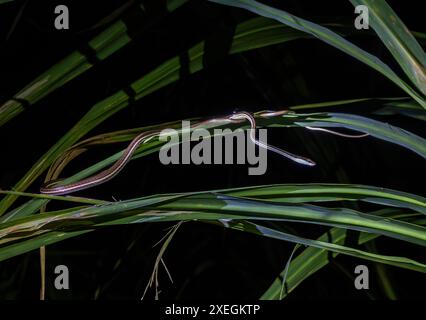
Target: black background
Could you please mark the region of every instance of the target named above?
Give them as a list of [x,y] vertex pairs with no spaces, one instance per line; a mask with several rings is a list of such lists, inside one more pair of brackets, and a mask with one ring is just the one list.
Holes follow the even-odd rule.
[[[385,78],[358,61],[317,40],[298,40],[228,57],[198,73],[187,77],[138,101],[97,127],[89,135],[198,116],[204,117],[229,114],[237,108],[241,110],[281,109],[285,106],[354,98],[404,96],[403,92]],[[113,181],[96,189],[85,191],[82,195],[104,199],[128,199],[158,193],[191,191],[274,183],[339,182],[380,186],[424,195],[424,187],[419,183],[424,175],[424,161],[415,154],[398,146],[374,139],[348,140],[300,129],[274,129],[269,132],[268,140],[273,144],[315,159],[328,159],[315,168],[304,168],[270,153],[268,159],[268,172],[263,176],[247,176],[247,166],[162,166],[156,154],[134,161]],[[231,26],[252,16],[247,12],[201,1],[192,1],[172,14],[166,16],[148,28],[129,45],[29,108],[19,116],[0,128],[1,146],[0,188],[10,189],[48,148],[67,132],[95,103],[125,87],[166,60],[175,56],[224,27]],[[284,266],[294,245],[191,221],[182,225],[165,255],[165,261],[175,283],[170,283],[163,268],[160,272],[160,299],[259,298]],[[47,247],[48,284],[47,299],[140,299],[150,276],[159,247],[152,247],[164,234],[169,224],[112,227]],[[123,1],[35,1],[29,0],[0,5],[0,103],[7,100],[42,72],[94,36],[100,30],[89,30],[93,25],[121,5]],[[340,269],[352,271],[361,262],[372,268],[371,294],[379,299],[384,297],[372,264],[340,255],[337,260],[315,274],[289,295],[289,299],[339,298],[368,299],[365,292],[355,290],[353,283]],[[38,299],[39,286],[38,251],[0,263],[0,298]],[[275,6],[313,21],[332,19],[354,20],[353,7],[349,1],[300,1],[270,2]],[[389,273],[399,298],[424,298],[425,275],[389,267]],[[424,31],[424,16],[418,2],[387,1],[411,30]],[[424,249],[381,238],[377,247],[382,254],[405,255],[421,261],[424,256]],[[376,55],[402,74],[384,46],[375,37],[361,37],[350,39]],[[118,150],[116,146],[96,149],[72,163],[64,172],[66,176]],[[56,291],[53,286],[53,268],[60,263],[70,267],[70,291]],[[66,4],[70,11],[70,30],[55,30],[53,22],[55,5]],[[424,136],[421,122],[400,116],[392,116],[380,119]],[[303,236],[317,237],[326,229],[303,225],[296,227]],[[374,104],[362,105],[337,111],[365,114],[375,108]],[[319,146],[317,154],[309,154],[303,143],[308,140]],[[28,191],[37,192],[41,182],[40,178]],[[22,14],[15,28],[10,31],[18,13],[23,8]],[[377,207],[362,205],[360,209],[371,210]],[[154,292],[151,288],[146,299],[152,299]]]

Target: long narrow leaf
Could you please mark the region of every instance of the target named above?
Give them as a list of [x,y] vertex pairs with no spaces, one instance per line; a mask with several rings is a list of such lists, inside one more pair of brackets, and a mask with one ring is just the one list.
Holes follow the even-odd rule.
[[[280,277],[277,277],[266,291],[262,294],[261,299],[266,300],[277,300],[285,298],[290,293],[302,282],[316,272],[325,266],[330,262],[330,256],[328,251],[324,249],[320,249],[313,247],[308,247],[303,252],[293,259],[288,269],[285,286],[286,291],[282,291],[283,284]],[[347,230],[337,228],[333,228],[317,239],[320,241],[326,241],[338,244],[343,244],[347,235]],[[390,218],[395,218],[401,215],[401,211],[396,209],[390,210],[381,210],[374,213],[376,215],[381,215]],[[361,233],[358,239],[358,246],[376,238],[376,235]],[[338,254],[333,252],[332,257],[335,258]],[[410,219],[410,214],[409,216],[403,219]],[[423,225],[426,221],[421,221]]]
[[295,16],[286,12],[252,0],[209,0],[209,1],[231,6],[239,7],[260,15],[276,20],[298,30],[308,33],[350,55],[384,75],[412,97],[426,110],[426,101],[424,97],[417,92],[398,76],[390,67],[375,56],[358,47],[341,36],[327,28]]
[[350,0],[354,6],[360,5],[364,5],[368,7],[369,23],[394,57],[411,80],[424,95],[426,95],[426,55],[422,48],[401,20],[388,4],[385,0]]
[[426,273],[426,265],[413,260],[402,257],[388,256],[372,253],[325,241],[308,239],[296,236],[259,225],[254,223],[243,221],[239,221],[237,222],[233,222],[229,224],[231,228],[272,238],[291,242],[308,246],[355,257],[381,263]]
[[[18,235],[30,236],[61,228],[68,225],[72,232],[72,227],[87,228],[92,228],[100,223],[116,220],[121,216],[128,216],[127,223],[139,221],[174,221],[198,219],[207,220],[230,219],[266,220],[289,221],[338,227],[383,235],[424,246],[426,245],[426,228],[400,221],[378,217],[344,208],[338,208],[334,209],[304,204],[287,204],[243,198],[207,192],[208,193],[161,195],[105,204],[59,214],[54,212],[36,215],[0,224],[0,241],[8,242],[10,238],[14,239]],[[194,215],[194,211],[202,213]]]
[[[24,88],[15,94],[13,98],[0,105],[0,127],[24,111],[24,106],[22,100],[29,104],[33,104],[63,85],[88,70],[92,68],[93,64],[89,61],[85,55],[78,51],[74,51],[35,79]],[[88,42],[88,47],[95,53],[97,59],[103,60],[130,43],[131,39],[127,33],[128,28],[122,20],[119,20]],[[186,0],[167,0],[167,8],[168,12],[172,12],[188,1]],[[142,10],[142,6],[136,8],[133,10]],[[9,2],[14,0],[5,0]],[[143,21],[141,21],[141,26],[143,25]]]

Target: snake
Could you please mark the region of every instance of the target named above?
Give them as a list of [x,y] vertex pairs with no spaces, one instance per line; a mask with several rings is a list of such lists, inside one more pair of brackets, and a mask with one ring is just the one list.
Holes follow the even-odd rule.
[[[49,181],[40,188],[41,194],[54,195],[65,195],[90,188],[100,185],[110,180],[120,173],[129,161],[139,146],[160,135],[162,130],[143,131],[133,139],[124,151],[120,158],[110,167],[96,174],[76,182],[68,184],[63,184],[62,181]],[[313,166],[317,165],[314,161],[308,158],[293,154],[289,152],[257,140],[255,136],[256,121],[253,115],[246,111],[239,111],[225,117],[209,119],[197,123],[189,128],[193,129],[205,126],[211,123],[219,122],[238,123],[242,121],[248,121],[251,127],[250,134],[250,138],[252,142],[262,148],[269,150],[300,164],[308,166]],[[285,114],[288,110],[280,111],[262,111],[256,115],[265,118]],[[324,131],[340,135],[347,136],[330,130],[322,129]],[[362,137],[360,136],[348,136],[351,137]],[[315,130],[320,128],[311,128]]]

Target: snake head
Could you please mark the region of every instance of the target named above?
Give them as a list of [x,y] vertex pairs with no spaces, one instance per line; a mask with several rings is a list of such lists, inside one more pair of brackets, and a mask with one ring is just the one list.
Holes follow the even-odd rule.
[[231,115],[229,117],[230,120],[237,120],[235,121],[242,120],[247,120],[252,119],[254,120],[252,115],[249,113],[245,111],[237,111],[239,112],[233,111],[235,112]]

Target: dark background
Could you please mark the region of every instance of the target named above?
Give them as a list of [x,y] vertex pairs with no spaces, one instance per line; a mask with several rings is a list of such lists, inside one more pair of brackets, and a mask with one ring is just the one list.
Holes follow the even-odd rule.
[[[298,40],[224,58],[200,72],[185,78],[138,101],[93,130],[89,135],[199,116],[207,117],[228,114],[237,109],[251,111],[282,108],[293,105],[355,98],[404,96],[404,92],[369,67],[317,40]],[[275,183],[339,182],[380,186],[424,195],[424,186],[420,185],[424,170],[424,161],[409,150],[372,138],[349,140],[301,129],[269,129],[268,141],[294,153],[306,155],[320,163],[316,168],[302,167],[269,153],[267,174],[260,176],[247,176],[247,166],[162,166],[156,154],[134,161],[114,180],[98,188],[81,192],[85,196],[120,200],[160,193],[192,191]],[[10,189],[48,148],[67,132],[94,104],[128,85],[163,62],[215,33],[253,16],[247,12],[201,1],[192,1],[175,12],[151,24],[131,44],[40,101],[1,128],[1,160],[0,188]],[[170,283],[164,269],[160,269],[160,299],[258,298],[284,267],[294,245],[197,222],[189,222],[182,225],[163,257],[175,283]],[[47,299],[140,299],[151,274],[159,247],[152,248],[171,225],[163,224],[111,227],[47,247]],[[7,100],[42,72],[98,33],[89,28],[121,5],[122,1],[17,1],[0,6],[0,103]],[[341,256],[311,277],[290,294],[289,299],[322,298],[368,299],[367,293],[354,289],[353,282],[341,269],[353,274],[355,266],[362,263],[371,267],[371,295],[379,299],[384,298],[373,264],[348,257]],[[40,284],[38,250],[0,263],[0,298],[37,299]],[[270,2],[275,6],[312,21],[354,21],[353,7],[349,1],[300,1]],[[396,268],[386,267],[399,298],[424,298],[425,275]],[[413,3],[387,1],[411,30],[424,31],[424,12]],[[380,253],[399,254],[421,261],[425,254],[421,248],[389,239],[379,239],[377,245]],[[350,38],[401,73],[384,46],[377,38],[360,36]],[[119,150],[115,146],[96,149],[75,161],[62,173],[66,176]],[[58,291],[53,288],[54,266],[65,263],[70,269],[70,291]],[[423,136],[422,122],[400,116],[388,116],[381,119]],[[70,30],[55,30],[54,7],[65,3],[70,11]],[[378,106],[371,102],[334,110],[369,115]],[[317,237],[326,230],[317,226],[293,225],[302,236]],[[375,210],[375,206],[361,205],[358,210]],[[37,193],[41,179],[28,190]],[[152,299],[154,292],[151,288],[146,299]]]

